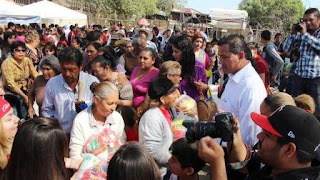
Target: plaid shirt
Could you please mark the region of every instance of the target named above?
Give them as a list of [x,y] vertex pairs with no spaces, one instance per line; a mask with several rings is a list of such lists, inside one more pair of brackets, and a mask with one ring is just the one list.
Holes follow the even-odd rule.
[[307,31],[303,36],[299,33],[292,35],[291,35],[287,38],[283,44],[283,49],[285,52],[289,52],[294,48],[299,48],[300,53],[300,57],[298,61],[297,61],[295,73],[299,76],[303,78],[307,78],[311,79],[315,78],[320,77],[320,28],[318,29],[317,29],[313,35],[310,35]]

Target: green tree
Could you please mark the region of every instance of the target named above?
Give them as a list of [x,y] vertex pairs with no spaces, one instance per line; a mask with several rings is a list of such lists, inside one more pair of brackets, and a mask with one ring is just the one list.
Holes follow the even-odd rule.
[[289,33],[291,29],[292,24],[297,23],[299,19],[303,17],[303,14],[305,10],[302,0],[242,0],[239,5],[239,9],[247,11],[250,19],[250,23],[254,25],[259,29],[267,29],[280,32]]
[[101,16],[108,17],[116,17],[119,19],[128,19],[134,14],[138,16],[138,17],[148,15],[146,14],[151,14],[155,13],[159,11],[157,7],[157,0],[83,0],[85,4],[89,7],[91,13],[93,13],[97,15],[100,14]]

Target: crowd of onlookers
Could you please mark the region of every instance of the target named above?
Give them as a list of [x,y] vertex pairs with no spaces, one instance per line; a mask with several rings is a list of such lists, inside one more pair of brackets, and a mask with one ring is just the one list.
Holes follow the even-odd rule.
[[[118,180],[139,179],[143,180],[168,179],[206,179],[204,175],[200,176],[198,172],[204,169],[206,161],[212,169],[206,171],[215,179],[243,179],[261,179],[272,176],[280,179],[317,178],[319,173],[317,153],[320,142],[319,128],[320,78],[319,36],[320,16],[318,9],[312,8],[305,11],[304,22],[293,26],[291,34],[282,43],[282,34],[278,33],[273,37],[271,32],[267,30],[261,32],[261,40],[255,43],[251,37],[246,41],[242,35],[232,34],[217,38],[209,39],[206,33],[197,28],[182,29],[176,24],[173,29],[165,29],[158,27],[150,27],[146,19],[140,20],[136,28],[127,29],[121,26],[104,27],[98,24],[90,27],[47,25],[20,25],[9,22],[1,31],[0,55],[1,59],[0,118],[0,179],[103,179]],[[193,122],[214,121],[216,114],[225,112],[232,112],[232,143],[219,145],[216,139],[206,137],[197,142],[186,138],[186,129],[183,125],[183,120],[192,120]],[[210,129],[212,124],[208,122],[203,129],[194,128],[195,133],[214,136],[212,131],[219,131],[220,126]],[[260,162],[266,164],[261,170]],[[219,85],[217,94],[213,91]]]

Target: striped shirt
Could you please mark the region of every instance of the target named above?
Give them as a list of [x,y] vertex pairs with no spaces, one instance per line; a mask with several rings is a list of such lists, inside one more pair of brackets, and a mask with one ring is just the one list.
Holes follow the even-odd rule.
[[315,78],[320,77],[320,32],[319,34],[320,28],[312,35],[307,32],[303,35],[299,33],[291,35],[287,38],[283,44],[283,49],[285,52],[289,52],[295,48],[299,48],[300,53],[300,57],[298,61],[297,61],[295,73],[296,74],[301,77],[311,79]]

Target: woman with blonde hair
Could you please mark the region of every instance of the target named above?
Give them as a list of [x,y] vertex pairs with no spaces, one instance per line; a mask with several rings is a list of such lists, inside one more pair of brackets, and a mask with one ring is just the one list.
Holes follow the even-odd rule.
[[18,129],[18,124],[19,118],[13,114],[13,110],[10,105],[7,101],[1,98],[0,99],[0,171],[4,169],[6,166],[8,162],[8,160],[10,156],[12,145],[15,135]]
[[285,105],[289,105],[296,106],[295,100],[292,97],[292,96],[286,93],[280,92],[279,92],[271,95],[267,96],[261,104],[260,107],[260,111],[262,115],[268,116],[271,114],[280,107]]
[[50,42],[53,42],[57,47],[59,40],[57,28],[53,27],[50,29],[50,31],[48,37]]
[[28,30],[26,36],[26,57],[30,58],[32,60],[33,64],[35,67],[39,64],[40,60],[41,59],[43,55],[39,47],[40,45],[40,37],[37,31],[33,30]]
[[92,136],[97,134],[101,132],[106,128],[108,128],[115,132],[122,142],[125,142],[126,138],[124,127],[124,122],[122,116],[115,110],[119,99],[119,93],[117,87],[111,82],[106,81],[98,84],[92,87],[93,95],[93,104],[89,107],[81,112],[75,117],[71,133],[70,144],[70,157],[73,159],[82,159],[84,151],[84,146],[87,140]]
[[181,77],[181,71],[182,67],[179,62],[173,61],[169,60],[171,61],[167,61],[161,64],[159,71],[159,76],[164,76],[168,78],[170,80],[176,85],[179,85],[182,78]]
[[295,98],[294,99],[297,106],[298,107],[302,108],[303,109],[312,114],[316,113],[315,112],[315,105],[316,107],[314,100],[310,95],[306,94],[302,94],[300,95]]

